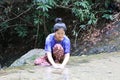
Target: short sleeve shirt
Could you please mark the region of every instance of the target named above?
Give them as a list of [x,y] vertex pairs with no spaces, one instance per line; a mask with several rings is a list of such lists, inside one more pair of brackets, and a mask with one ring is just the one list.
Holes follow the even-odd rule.
[[69,53],[70,53],[70,39],[65,35],[63,40],[59,42],[57,41],[56,40],[54,36],[56,34],[53,33],[51,34],[49,34],[46,39],[45,44],[45,51],[50,52],[52,53],[54,45],[57,44],[61,44],[64,50],[64,54]]

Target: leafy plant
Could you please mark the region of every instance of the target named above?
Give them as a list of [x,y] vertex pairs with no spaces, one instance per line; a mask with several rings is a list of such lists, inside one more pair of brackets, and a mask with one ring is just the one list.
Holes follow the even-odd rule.
[[95,24],[95,21],[92,20],[96,20],[95,14],[92,12],[91,13],[92,9],[91,6],[88,1],[84,1],[86,0],[82,1],[77,1],[74,3],[74,7],[72,9],[73,14],[74,13],[76,17],[79,17],[77,18],[81,21],[79,22],[85,22],[83,21],[88,20],[88,24]]
[[[74,26],[72,27],[76,29],[72,29],[75,31],[72,31],[74,36],[78,37],[78,36],[81,31],[88,30],[87,26],[89,25],[93,25],[97,24],[97,22],[100,18],[104,18],[108,19],[113,20],[113,16],[108,13],[109,14],[105,14],[109,11],[107,11],[106,7],[108,7],[110,2],[113,0],[106,0],[103,2],[100,0],[93,1],[93,0],[56,0],[31,0],[31,2],[22,3],[22,7],[20,2],[19,4],[17,3],[13,2],[5,3],[5,1],[3,0],[0,1],[1,7],[0,11],[1,9],[0,22],[1,20],[0,27],[0,31],[5,31],[9,28],[11,28],[13,33],[17,33],[19,38],[20,37],[25,38],[28,34],[29,33],[30,33],[36,36],[37,43],[35,44],[42,43],[42,42],[40,39],[44,40],[45,36],[46,38],[45,32],[51,32],[52,28],[50,25],[53,25],[53,19],[57,17],[58,17],[54,10],[56,10],[63,9],[63,13],[69,11],[70,11],[71,16],[74,17],[75,21],[78,21],[74,24],[77,24],[77,26]],[[17,25],[15,24],[19,24],[18,26],[10,27],[13,25]],[[102,14],[102,16],[97,16],[100,14]],[[30,29],[26,27],[28,27],[29,25]],[[24,24],[26,25],[21,25]],[[17,4],[17,6],[15,5]]]
[[0,28],[2,28],[2,30],[6,30],[9,25],[8,22],[3,22],[0,24]]
[[108,14],[103,14],[103,16],[102,17],[109,20],[113,20],[114,19],[112,15]]
[[27,36],[28,33],[27,28],[26,28],[23,26],[20,25],[14,29],[17,31],[19,37],[23,37],[22,38]]

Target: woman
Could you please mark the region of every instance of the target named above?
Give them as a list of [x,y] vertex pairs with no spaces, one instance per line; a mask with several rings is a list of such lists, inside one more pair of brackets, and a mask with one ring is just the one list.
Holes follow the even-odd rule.
[[[64,68],[68,61],[69,61],[70,53],[70,41],[69,39],[65,34],[66,29],[67,31],[66,27],[67,26],[63,23],[61,18],[56,18],[55,22],[57,23],[54,25],[54,33],[49,34],[46,39],[45,46],[46,55],[44,57],[36,59],[34,63],[36,64],[34,65],[51,65],[55,68]],[[60,63],[62,64],[57,64]]]

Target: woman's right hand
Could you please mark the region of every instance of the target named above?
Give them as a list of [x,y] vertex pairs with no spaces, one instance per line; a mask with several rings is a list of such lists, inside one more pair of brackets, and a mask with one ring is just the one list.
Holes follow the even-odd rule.
[[63,69],[65,67],[60,64],[54,64],[53,67],[57,69]]
[[53,66],[54,68],[58,68],[60,67],[56,64],[54,64]]

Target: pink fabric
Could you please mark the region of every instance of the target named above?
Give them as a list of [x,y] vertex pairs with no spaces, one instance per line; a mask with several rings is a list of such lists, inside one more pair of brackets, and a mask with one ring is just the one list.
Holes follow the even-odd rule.
[[[64,58],[64,51],[63,47],[59,44],[56,44],[53,48],[53,52],[52,56],[55,62],[58,63],[62,63],[62,62]],[[37,65],[47,66],[51,65],[49,61],[48,60],[47,55],[44,56],[39,58],[37,58],[34,62],[34,64]]]
[[51,65],[47,60],[47,56],[45,54],[45,56],[38,58],[34,61],[35,66],[36,65],[47,66]]

